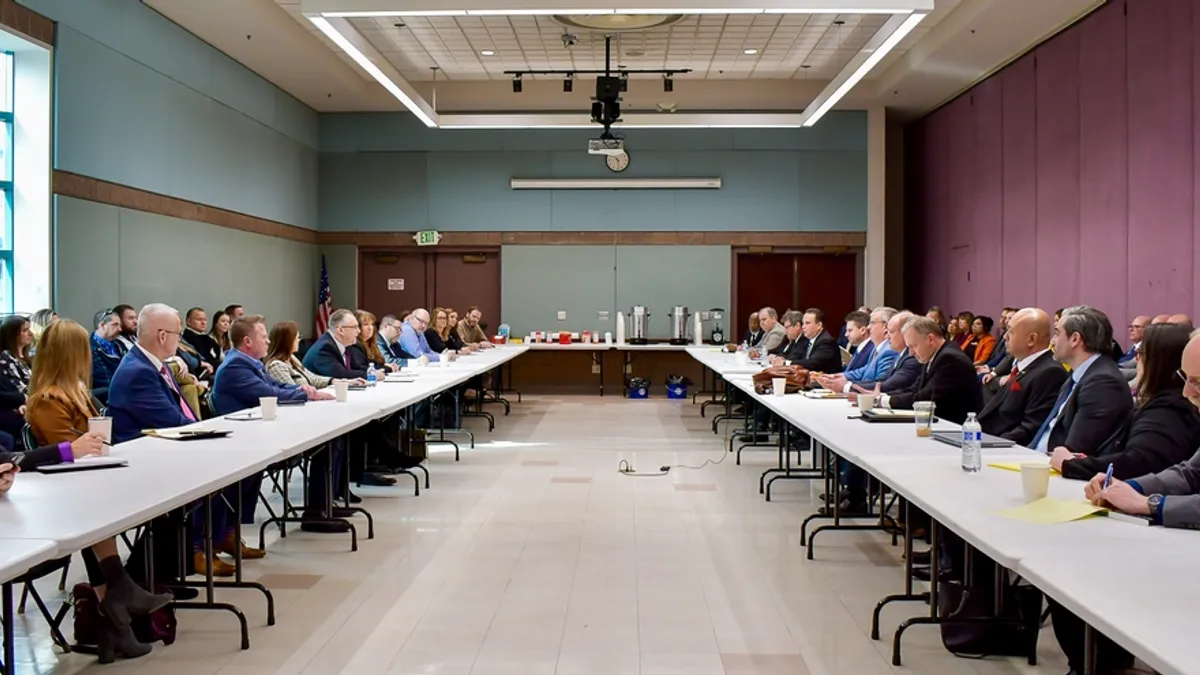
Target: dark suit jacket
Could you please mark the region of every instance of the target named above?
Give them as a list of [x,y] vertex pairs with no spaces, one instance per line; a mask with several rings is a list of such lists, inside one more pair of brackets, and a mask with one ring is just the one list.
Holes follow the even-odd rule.
[[319,375],[341,379],[366,378],[366,369],[365,358],[360,369],[355,368],[353,350],[347,349],[351,356],[351,367],[347,368],[346,364],[331,334],[327,333],[320,337],[306,353],[302,362],[305,368]]
[[782,343],[774,350],[770,353],[776,356],[780,356],[785,360],[793,363],[799,360],[803,359],[805,341],[802,335],[796,341],[786,341]]
[[923,369],[915,385],[910,390],[890,395],[890,407],[894,409],[911,409],[915,401],[933,401],[935,405],[935,416],[960,424],[964,422],[968,413],[980,411],[982,396],[973,361],[954,343],[947,341]]
[[240,352],[235,350],[228,354],[215,374],[210,402],[216,414],[224,415],[259,406],[261,397],[275,397],[282,401],[307,400],[307,394],[296,385],[281,385],[268,376],[262,363]]
[[869,340],[867,340],[856,347],[853,352],[853,356],[851,360],[844,368],[846,371],[858,369],[866,365],[874,353],[875,347],[874,343]]
[[914,386],[922,370],[921,363],[905,349],[894,361],[891,369],[882,381],[865,381],[859,384],[863,389],[872,390],[878,383],[882,394],[892,394],[905,391]]
[[997,343],[986,365],[994,369],[998,367],[1000,363],[1008,357],[1006,340],[1003,333],[997,340]]
[[222,361],[222,350],[217,341],[210,335],[206,333],[200,333],[185,327],[182,338],[188,344],[197,352],[204,361],[210,364],[214,371],[219,367]]
[[123,359],[113,376],[109,387],[108,404],[108,413],[112,418],[112,431],[114,443],[119,443],[141,436],[144,429],[156,429],[183,426],[192,423],[183,413],[179,393],[169,385],[159,370],[154,367],[141,349],[135,348]]
[[1109,463],[1113,463],[1114,477],[1126,480],[1160,472],[1189,459],[1200,445],[1200,412],[1183,397],[1179,389],[1172,389],[1153,396],[1124,423],[1114,436],[1106,441],[1095,455],[1080,459],[1063,461],[1063,477],[1088,481],[1098,473],[1104,473]]
[[822,332],[813,341],[812,349],[807,358],[805,356],[808,340],[802,337],[798,342],[797,355],[799,359],[792,359],[792,364],[802,366],[811,371],[829,374],[841,373],[843,369],[840,352],[835,339],[826,332]]
[[1072,452],[1090,455],[1095,455],[1104,442],[1115,434],[1131,415],[1133,408],[1133,400],[1128,383],[1113,359],[1103,354],[1088,367],[1060,412],[1057,422],[1051,431],[1047,447],[1050,451],[1059,446],[1064,446]]
[[1020,445],[1029,445],[1053,408],[1063,384],[1069,375],[1059,362],[1055,360],[1051,352],[1046,352],[1013,378],[990,399],[979,414],[978,419],[984,433],[1009,439]]

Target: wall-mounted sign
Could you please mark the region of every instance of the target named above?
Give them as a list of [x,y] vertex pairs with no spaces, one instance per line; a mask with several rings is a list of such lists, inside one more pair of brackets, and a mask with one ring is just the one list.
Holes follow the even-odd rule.
[[405,283],[403,278],[389,278],[387,281],[387,287],[389,291],[403,291],[404,289]]
[[428,230],[430,231],[420,231],[414,234],[413,238],[418,246],[430,246],[439,244],[442,236],[438,231]]

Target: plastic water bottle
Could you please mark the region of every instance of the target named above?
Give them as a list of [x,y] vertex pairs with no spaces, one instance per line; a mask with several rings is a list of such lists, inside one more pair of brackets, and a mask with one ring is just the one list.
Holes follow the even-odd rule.
[[366,379],[369,386],[374,386],[377,382],[377,376],[376,369],[374,363],[370,363],[366,375]]
[[969,413],[968,417],[962,427],[963,438],[962,447],[962,470],[967,473],[976,473],[982,470],[982,431],[974,413]]

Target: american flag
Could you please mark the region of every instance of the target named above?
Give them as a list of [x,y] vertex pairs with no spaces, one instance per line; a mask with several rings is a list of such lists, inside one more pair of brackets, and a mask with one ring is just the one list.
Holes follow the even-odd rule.
[[322,256],[322,265],[320,281],[318,293],[318,303],[316,317],[316,331],[317,338],[328,330],[330,316],[332,309],[332,298],[324,256]]

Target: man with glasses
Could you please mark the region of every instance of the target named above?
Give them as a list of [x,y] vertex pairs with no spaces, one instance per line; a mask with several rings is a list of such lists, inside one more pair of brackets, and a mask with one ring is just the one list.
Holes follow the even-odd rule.
[[90,338],[92,361],[92,394],[103,403],[107,403],[109,384],[119,365],[124,354],[116,343],[117,338],[120,334],[120,320],[114,310],[108,309],[96,313],[94,323],[95,329]]
[[398,341],[401,331],[400,321],[393,315],[384,315],[380,320],[376,339],[380,350],[387,364],[392,364],[399,367],[407,366],[407,360],[412,357],[401,349]]
[[[869,317],[868,332],[871,355],[861,367],[847,370],[843,373],[835,375],[827,375],[820,378],[820,384],[829,390],[850,393],[854,384],[882,381],[890,371],[898,355],[888,340],[888,324],[897,312],[892,307],[880,307],[872,312]],[[868,347],[860,347],[860,353]]]
[[304,367],[316,374],[337,379],[349,379],[360,380],[366,377],[366,371],[354,369],[348,349],[357,343],[360,330],[358,322],[353,312],[347,309],[338,309],[330,316],[328,332],[320,337],[306,353],[303,360]]
[[448,350],[445,354],[440,354],[431,349],[425,336],[425,332],[430,326],[430,315],[426,309],[421,308],[413,311],[406,319],[402,325],[399,340],[400,347],[409,354],[418,359],[425,357],[431,362],[439,362],[443,357],[453,361],[454,356],[453,352]]

